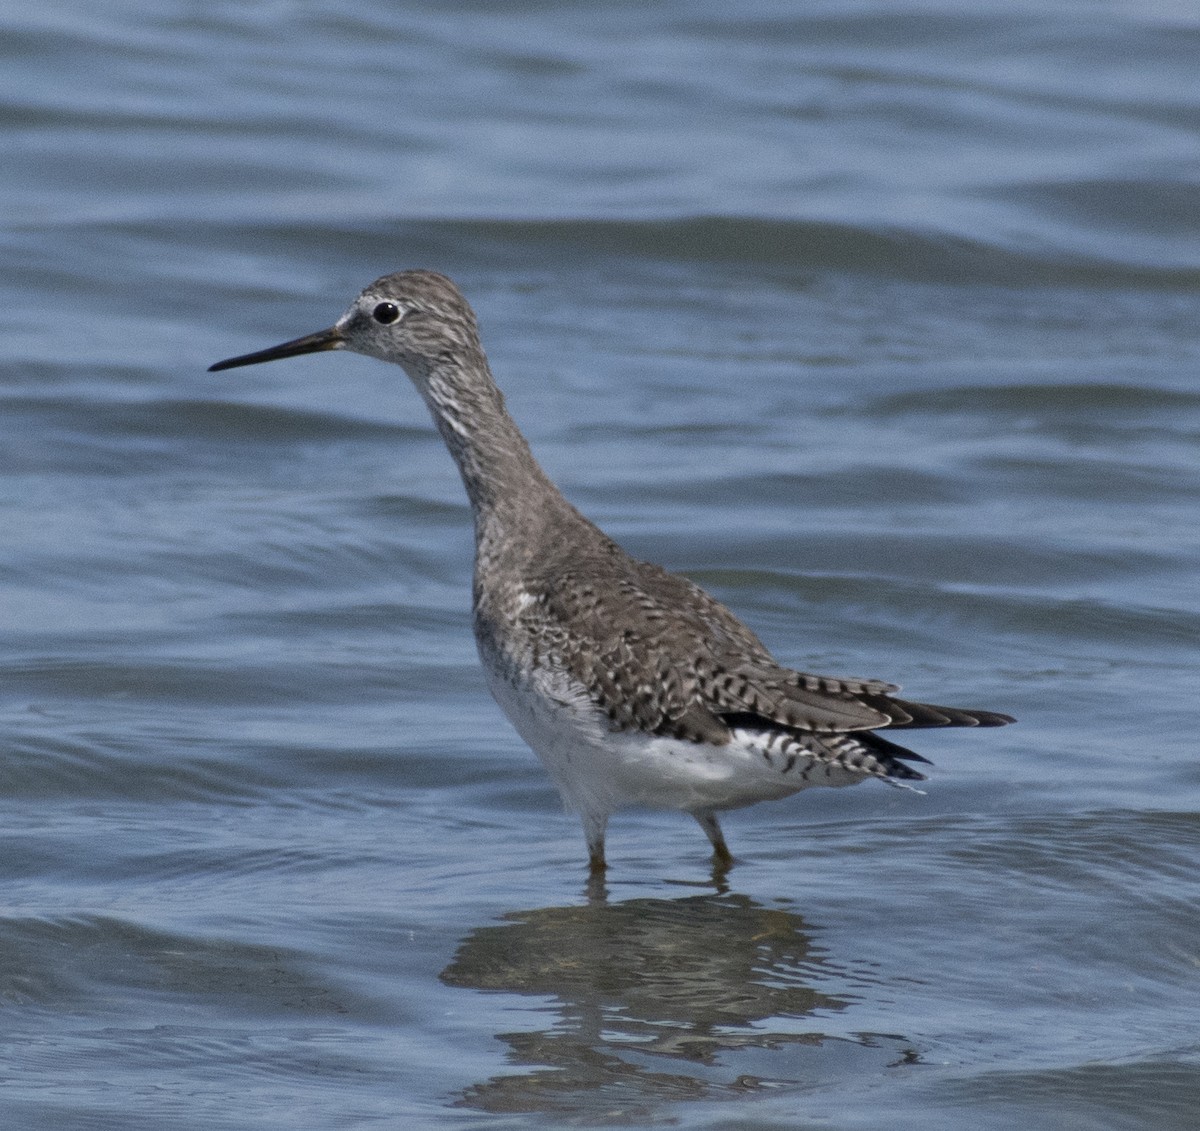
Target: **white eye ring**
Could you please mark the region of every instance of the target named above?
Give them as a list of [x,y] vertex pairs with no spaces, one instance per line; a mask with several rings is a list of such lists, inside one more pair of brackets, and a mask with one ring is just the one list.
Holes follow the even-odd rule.
[[402,317],[403,311],[401,307],[394,303],[385,301],[376,304],[371,313],[372,318],[377,322],[384,325],[389,325],[395,323]]

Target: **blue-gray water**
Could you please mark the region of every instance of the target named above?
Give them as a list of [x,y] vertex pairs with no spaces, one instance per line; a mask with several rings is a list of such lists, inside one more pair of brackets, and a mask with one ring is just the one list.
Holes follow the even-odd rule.
[[[1200,1102],[1200,759],[1196,746],[1200,457],[1200,18],[1182,2],[788,3],[215,3],[65,2],[0,14],[0,324],[0,602],[0,1123],[7,1129],[296,1129],[662,1125],[702,1128],[1194,1128]],[[789,664],[900,681],[914,697],[1013,712],[1021,723],[1002,731],[929,733],[916,746],[937,763],[925,797],[872,785],[807,794],[726,819],[738,864],[723,891],[712,886],[703,837],[685,816],[631,813],[613,821],[607,902],[585,896],[581,831],[485,692],[468,627],[471,532],[461,484],[402,372],[343,354],[207,375],[208,363],[326,326],[375,275],[418,264],[450,272],[473,300],[510,407],[567,495],[635,553],[688,573],[734,607]]]

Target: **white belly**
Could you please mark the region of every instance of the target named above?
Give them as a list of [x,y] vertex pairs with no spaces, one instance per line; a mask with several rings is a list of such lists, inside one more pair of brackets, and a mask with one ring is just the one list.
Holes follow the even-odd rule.
[[762,734],[735,730],[732,742],[722,746],[610,729],[606,716],[590,701],[584,688],[566,672],[540,669],[523,676],[481,650],[491,692],[519,734],[540,757],[568,807],[586,814],[608,814],[627,806],[675,809],[694,813],[743,807],[759,801],[784,797],[810,786],[854,784],[869,776],[809,762],[784,766],[764,752]]

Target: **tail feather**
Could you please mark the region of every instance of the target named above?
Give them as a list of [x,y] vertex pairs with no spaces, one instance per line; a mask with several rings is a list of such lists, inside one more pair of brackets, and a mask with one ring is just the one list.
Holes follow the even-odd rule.
[[908,766],[906,762],[917,762],[927,765],[933,765],[930,760],[908,749],[881,737],[875,732],[868,732],[854,736],[874,754],[885,770],[885,780],[897,786],[905,782],[926,780],[926,775]]
[[893,698],[889,693],[877,693],[858,695],[861,702],[887,719],[876,727],[816,733],[812,729],[784,724],[753,711],[722,712],[718,717],[726,727],[759,733],[785,755],[784,771],[790,771],[798,757],[826,767],[836,767],[854,774],[877,777],[893,785],[910,788],[903,783],[924,780],[926,776],[906,763],[932,764],[929,759],[881,735],[879,731],[944,727],[993,727],[1015,722],[1011,716],[995,712],[939,706]]
[[917,762],[929,765],[933,764],[929,759],[909,749],[882,737],[877,731],[859,732],[855,736],[862,744],[872,750],[878,757],[910,762]]

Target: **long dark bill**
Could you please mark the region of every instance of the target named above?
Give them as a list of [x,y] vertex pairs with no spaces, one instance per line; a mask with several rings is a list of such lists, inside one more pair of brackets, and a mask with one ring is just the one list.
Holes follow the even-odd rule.
[[341,348],[344,344],[344,338],[337,326],[298,338],[264,350],[223,360],[216,363],[209,367],[208,371],[213,372],[311,353]]

